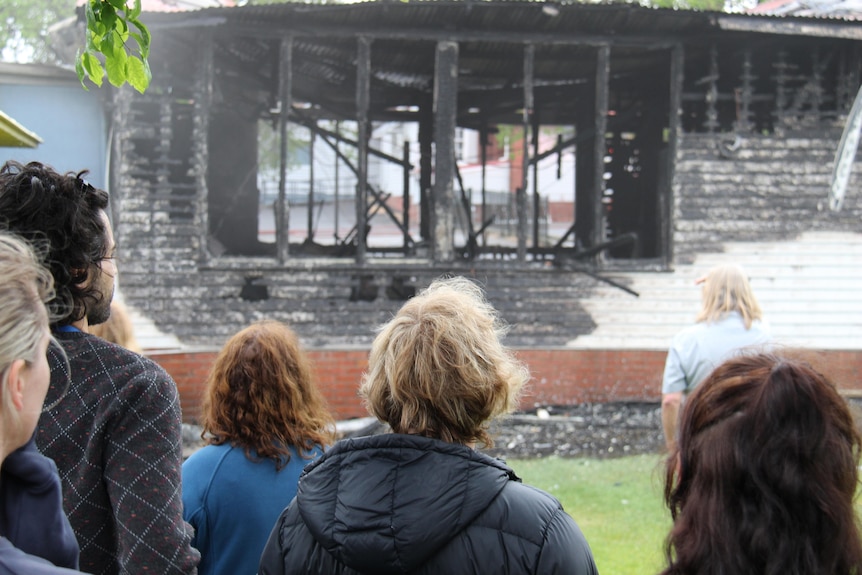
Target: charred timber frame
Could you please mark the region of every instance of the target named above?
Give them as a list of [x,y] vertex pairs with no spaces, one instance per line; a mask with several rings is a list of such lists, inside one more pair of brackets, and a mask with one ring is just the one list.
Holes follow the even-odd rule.
[[669,267],[673,259],[672,222],[669,216],[674,200],[673,195],[673,186],[669,184],[674,181],[678,141],[680,130],[680,116],[682,112],[682,102],[684,63],[684,48],[680,43],[672,48],[670,55],[670,96],[669,133],[668,150],[666,156],[666,167],[668,184],[659,190],[658,199],[659,236],[661,259],[663,267]]
[[[211,30],[204,31],[202,58],[198,80],[197,92],[201,95],[195,102],[195,113],[198,129],[204,136],[209,134],[209,121],[212,105],[215,74],[214,65],[214,38]],[[197,190],[196,201],[197,207],[195,211],[198,219],[198,257],[202,263],[208,263],[210,259],[210,252],[208,248],[209,216],[207,205],[209,196],[206,169],[209,159],[209,154],[206,136],[197,145],[196,153],[197,157],[196,184]]]
[[287,260],[289,255],[289,232],[288,228],[289,216],[288,212],[289,208],[286,196],[286,191],[288,140],[287,128],[289,112],[292,106],[292,37],[289,35],[281,39],[279,63],[279,104],[280,108],[279,127],[279,179],[276,218],[276,233],[277,257],[280,264],[284,264]]
[[605,222],[603,197],[605,185],[603,180],[605,148],[604,134],[606,133],[609,98],[610,57],[611,47],[606,44],[598,48],[595,93],[595,134],[593,154],[594,172],[592,193],[593,197],[593,215],[592,246],[597,246],[605,242],[604,229]]
[[370,130],[370,125],[368,114],[370,101],[371,47],[372,40],[366,36],[360,36],[358,40],[357,59],[357,72],[356,103],[358,135],[358,171],[356,211],[357,237],[356,264],[360,266],[365,265],[368,218],[367,213],[368,148],[368,141]]
[[434,240],[432,244],[433,260],[437,262],[449,262],[454,260],[454,211],[456,204],[454,200],[455,156],[454,144],[457,115],[457,92],[459,47],[457,42],[443,41],[436,45],[433,109],[435,121],[435,138],[436,145],[435,168],[435,178],[432,195]]
[[526,261],[527,226],[526,217],[526,199],[530,161],[529,144],[529,136],[534,108],[534,92],[533,88],[535,55],[535,46],[529,43],[524,46],[523,83],[524,99],[524,104],[522,116],[522,165],[521,184],[517,191],[517,260],[522,263]]

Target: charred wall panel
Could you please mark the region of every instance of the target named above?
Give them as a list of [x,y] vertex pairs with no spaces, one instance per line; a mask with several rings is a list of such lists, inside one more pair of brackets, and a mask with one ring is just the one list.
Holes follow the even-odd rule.
[[674,225],[675,259],[680,262],[690,262],[698,252],[719,250],[722,242],[739,241],[776,241],[793,238],[803,231],[822,230],[862,231],[862,201],[857,192],[860,188],[862,167],[858,160],[849,187],[851,191],[841,212],[829,211],[828,196],[835,150],[841,133],[835,126],[826,125],[821,130],[787,133],[783,136],[730,136],[736,147],[732,158],[720,150],[729,143],[728,135],[686,134],[682,137],[677,159],[674,187]]

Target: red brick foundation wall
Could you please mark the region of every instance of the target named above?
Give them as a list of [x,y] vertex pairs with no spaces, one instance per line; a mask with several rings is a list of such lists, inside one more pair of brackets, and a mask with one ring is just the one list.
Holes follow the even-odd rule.
[[[529,367],[533,379],[521,402],[521,407],[526,410],[539,405],[569,405],[586,402],[631,401],[659,401],[661,379],[666,355],[664,351],[636,350],[520,349],[517,354]],[[367,362],[367,350],[308,350],[316,365],[319,382],[337,419],[346,419],[368,415],[357,395],[357,387]],[[217,352],[152,353],[152,358],[163,366],[176,381],[180,395],[184,421],[191,423],[198,420],[203,384]],[[807,353],[808,357],[848,395],[862,395],[862,386],[857,375],[862,372],[862,351],[824,351]]]

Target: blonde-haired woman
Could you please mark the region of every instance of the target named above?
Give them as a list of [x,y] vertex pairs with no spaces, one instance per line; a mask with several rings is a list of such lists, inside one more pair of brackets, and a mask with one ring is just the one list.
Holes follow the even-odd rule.
[[763,320],[762,311],[744,271],[739,265],[725,264],[713,268],[695,283],[702,285],[702,305],[694,326],[684,329],[673,338],[666,361],[662,386],[662,420],[666,444],[669,451],[674,448],[680,407],[685,397],[719,365],[727,359],[748,349],[761,349],[771,341],[770,330]]
[[201,561],[197,569],[200,575],[255,574],[263,546],[279,514],[293,498],[300,473],[307,463],[321,455],[324,448],[334,441],[334,422],[316,385],[312,364],[295,333],[284,324],[274,321],[262,321],[245,328],[230,339],[217,357],[206,384],[202,408],[202,435],[209,444],[195,453],[183,464],[183,492],[184,518],[196,529],[192,544],[201,552]]
[[475,574],[482,573],[595,575],[596,570],[591,551],[579,528],[550,494],[522,484],[508,465],[472,449],[475,443],[491,444],[487,429],[490,419],[513,409],[529,373],[499,341],[503,331],[496,313],[475,284],[461,278],[435,282],[424,293],[409,300],[375,338],[360,391],[370,412],[391,427],[394,433],[343,440],[303,472],[296,498],[279,518],[261,557],[259,575],[298,573],[352,574],[357,573]]
[[0,460],[2,467],[0,480],[0,572],[16,575],[51,575],[77,572],[79,547],[63,510],[60,482],[54,463],[35,450],[34,433],[50,383],[50,372],[46,354],[51,338],[45,302],[51,299],[53,282],[49,272],[41,266],[27,244],[11,235],[0,232],[0,373]]
[[142,354],[143,350],[138,342],[134,332],[134,326],[126,306],[115,298],[110,305],[110,316],[107,321],[94,325],[89,325],[87,330],[90,334],[95,335],[107,341],[114,343],[137,353]]

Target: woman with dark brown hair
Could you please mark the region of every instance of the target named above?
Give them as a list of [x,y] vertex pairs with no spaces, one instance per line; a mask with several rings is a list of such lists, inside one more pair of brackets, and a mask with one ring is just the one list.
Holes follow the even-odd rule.
[[667,575],[793,574],[846,575],[862,573],[862,545],[854,511],[861,440],[848,406],[829,380],[805,362],[769,354],[736,357],[719,366],[688,398],[681,417],[678,446],[667,462],[665,498],[675,522],[667,541]]
[[197,530],[192,543],[201,553],[199,575],[239,575],[256,573],[261,552],[280,513],[295,496],[299,474],[308,462],[322,455],[323,449],[334,441],[334,422],[316,385],[311,363],[294,332],[278,321],[257,322],[233,336],[218,355],[207,382],[202,407],[202,436],[208,444],[189,458],[183,465],[183,492],[184,518]]

